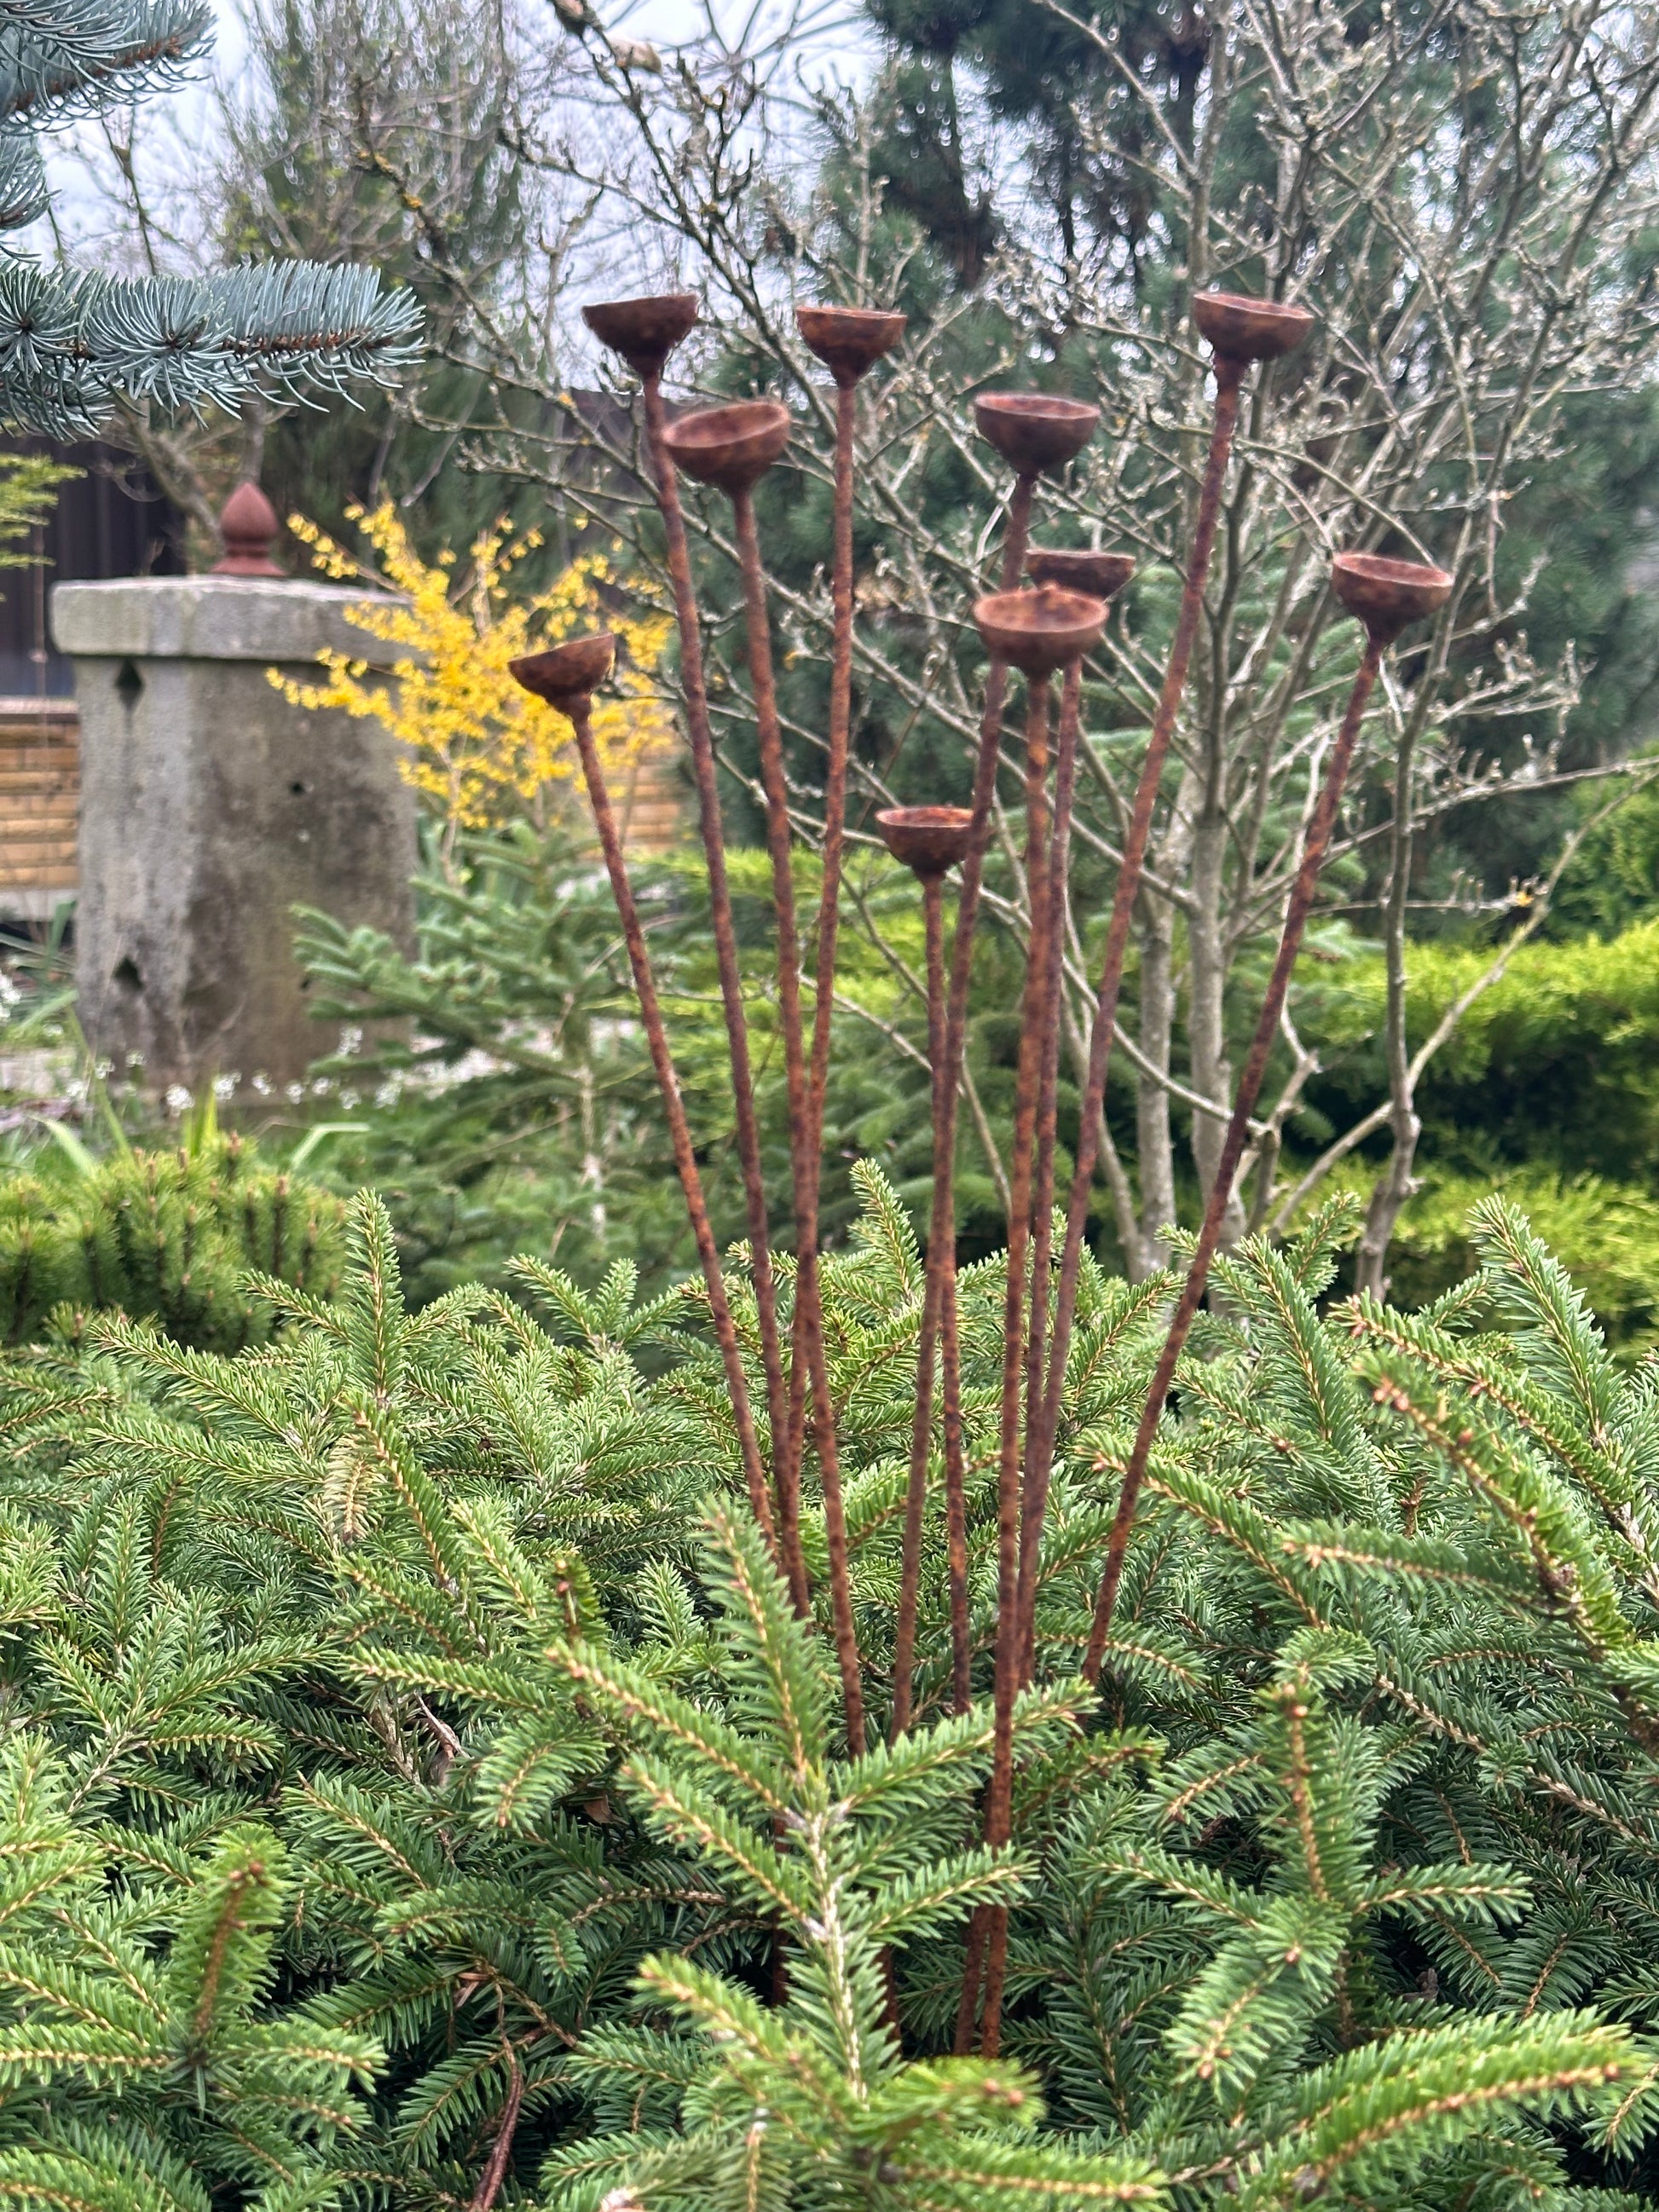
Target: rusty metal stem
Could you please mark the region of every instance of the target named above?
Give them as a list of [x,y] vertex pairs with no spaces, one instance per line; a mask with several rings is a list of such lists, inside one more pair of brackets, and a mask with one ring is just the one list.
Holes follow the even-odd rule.
[[1289,901],[1281,940],[1240,1083],[1195,1251],[1150,1388],[1122,1482],[1083,1670],[1091,1681],[1097,1676],[1107,1644],[1132,1525],[1152,1446],[1178,1359],[1205,1290],[1209,1267],[1218,1243],[1231,1193],[1248,1139],[1249,1125],[1274,1040],[1368,700],[1380,668],[1384,641],[1374,633],[1369,640],[1328,763]]
[[[748,655],[764,792],[777,938],[779,1012],[786,1062],[797,1242],[796,1342],[803,1350],[813,1400],[813,1437],[823,1490],[830,1574],[832,1620],[849,1747],[854,1757],[864,1750],[863,1684],[852,1606],[848,1548],[832,1403],[829,1389],[817,1264],[814,1175],[799,990],[799,955],[791,868],[792,843],[781,727],[776,702],[765,582],[751,495],[745,487],[732,493],[734,522],[745,601]],[[799,1488],[800,1456],[791,1453],[790,1482]]]
[[[1006,663],[993,659],[988,665],[972,799],[969,849],[962,863],[942,1054],[944,1079],[933,1085],[933,1176],[918,1359],[917,1405],[931,1417],[935,1346],[939,1348],[945,1450],[947,1535],[950,1556],[953,1703],[959,1712],[970,1703],[964,1455],[962,1430],[959,1340],[955,1295],[954,1176],[957,1107],[963,1055],[974,937],[1000,757],[1007,675]],[[1015,479],[1005,534],[1000,588],[1014,588],[1025,561],[1036,478],[1021,475]],[[907,1516],[921,1514],[926,1480],[926,1426],[915,1425]],[[900,1733],[899,1698],[909,1703],[908,1669],[902,1692],[896,1680],[894,1733]]]
[[952,2043],[953,2056],[970,2056],[977,2020],[977,2000],[985,1954],[989,1915],[984,1907],[972,1914],[966,1942],[963,1976]]
[[1036,1109],[1036,1165],[1032,1206],[1031,1299],[1026,1360],[1026,1453],[1020,1523],[1017,1613],[1018,1623],[1018,1681],[1023,1686],[1030,1677],[1033,1662],[1036,1575],[1049,1483],[1050,1462],[1038,1451],[1044,1382],[1045,1329],[1050,1282],[1061,1000],[1069,875],[1069,845],[1081,712],[1082,664],[1080,658],[1067,664],[1064,678],[1056,757],[1053,824],[1048,866],[1048,958],[1042,1018],[1042,1057]]
[[1080,1276],[1081,1259],[1103,1115],[1106,1079],[1127,945],[1158,797],[1198,628],[1219,518],[1227,465],[1236,428],[1244,362],[1218,356],[1214,363],[1217,387],[1210,446],[1200,493],[1194,534],[1170,656],[1155,714],[1119,870],[1096,1006],[1079,1128],[1079,1141],[1055,1295],[1040,1431],[1032,1444],[1033,1462],[1051,1466]]
[[[924,1292],[912,1431],[910,1469],[902,1535],[901,1582],[896,1632],[890,1735],[895,1741],[908,1729],[912,1711],[913,1672],[927,1469],[931,1449],[934,1373],[940,1316],[937,1302]],[[933,1120],[937,1127],[940,1115],[942,1087],[945,1080],[943,877],[933,873],[922,878]],[[951,1589],[952,1661],[955,1672],[958,1644],[966,1638],[966,1591],[961,1591],[963,1620],[958,1632],[957,1587],[953,1572]]]
[[[809,1125],[803,1149],[807,1182],[797,1197],[797,1215],[810,1221],[811,1250],[818,1252],[822,1148],[833,1012],[850,730],[854,627],[853,525],[856,393],[854,381],[838,380],[832,529],[832,642],[829,701],[829,733],[812,1042],[807,1098]],[[794,1380],[801,1371],[803,1310],[798,1300],[792,1350],[789,1449],[790,1463],[799,1469],[803,1445],[805,1391]]]
[[956,1280],[953,1267],[943,1280],[940,1334],[943,1423],[945,1439],[948,1583],[951,1639],[952,1710],[958,1714],[965,1713],[972,1703],[970,1626],[965,1485],[966,1471],[960,1396],[960,1368]]
[[665,441],[666,421],[659,374],[643,378],[647,440],[656,480],[679,635],[681,672],[709,890],[711,918],[732,1073],[737,1142],[741,1170],[770,1431],[780,1546],[793,1605],[801,1616],[810,1615],[810,1593],[799,1537],[798,1485],[787,1480],[788,1402],[777,1318],[776,1297],[742,986],[728,879],[700,631],[687,537],[675,470]]
[[592,736],[589,702],[578,699],[569,709],[588,795],[626,945],[641,1017],[668,1122],[675,1162],[696,1243],[737,1428],[750,1507],[776,1558],[778,1542],[749,1399],[741,1350],[729,1307],[719,1255],[705,1204],[687,1119],[665,1030],[647,949],[624,862],[621,842]]
[[[993,657],[988,667],[971,808],[973,822],[959,887],[945,1030],[946,1081],[936,1115],[933,1133],[934,1176],[924,1293],[940,1316],[941,1380],[945,1437],[947,1523],[953,1585],[959,1572],[966,1617],[966,1468],[962,1429],[960,1355],[955,1280],[954,1176],[957,1109],[965,1048],[968,1002],[978,905],[999,764],[1007,676],[1007,664]],[[1028,549],[1036,476],[1016,477],[1006,528],[1000,588],[1006,592],[1017,586]],[[970,1923],[955,2042],[959,2055],[970,2048],[985,1945],[985,1913],[976,1911]],[[970,1702],[965,1625],[963,1650],[953,1653],[953,1699],[959,1712]]]
[[[1022,1384],[1025,1363],[1025,1304],[1038,1096],[1045,1045],[1042,1024],[1049,988],[1048,946],[1051,927],[1047,808],[1050,678],[1030,679],[1024,793],[1027,819],[1025,863],[1030,920],[1015,1095],[1005,1300],[998,1484],[998,1604],[995,1638],[993,1764],[985,1814],[985,1842],[994,1849],[1008,1842],[1011,1826],[1013,1705],[1018,1686],[1020,1645],[1017,1596],[1020,1496]],[[981,2050],[986,2058],[998,2055],[1006,1935],[1006,1908],[989,1912]]]

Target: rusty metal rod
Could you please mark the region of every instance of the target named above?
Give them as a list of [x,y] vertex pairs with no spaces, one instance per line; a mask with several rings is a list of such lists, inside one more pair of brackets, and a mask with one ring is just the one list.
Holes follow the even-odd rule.
[[[852,380],[837,382],[836,441],[834,467],[832,550],[832,635],[822,875],[817,926],[814,1018],[807,1099],[808,1125],[804,1148],[806,1182],[797,1200],[798,1212],[810,1218],[811,1249],[818,1252],[822,1147],[834,1000],[851,714],[851,684],[854,637],[853,547],[854,482],[856,388]],[[799,1467],[805,1393],[796,1390],[793,1377],[799,1366],[803,1309],[798,1299],[791,1387],[789,1453],[792,1465]]]
[[945,1443],[948,1583],[951,1638],[952,1711],[965,1714],[971,1704],[971,1642],[965,1486],[966,1471],[960,1392],[960,1364],[956,1278],[953,1267],[943,1284],[940,1323],[941,1407]]
[[[817,957],[811,1052],[806,1096],[807,1124],[801,1149],[802,1168],[795,1194],[797,1253],[810,1246],[815,1272],[818,1249],[822,1141],[830,1041],[844,831],[853,640],[852,521],[855,388],[853,381],[838,380],[836,436],[833,483],[832,564],[832,639],[823,867],[817,928]],[[798,1481],[803,1451],[808,1379],[815,1355],[806,1341],[814,1302],[797,1294],[792,1329],[787,1453]]]
[[[1026,1277],[1030,1240],[1036,1117],[1045,1042],[1042,1027],[1049,987],[1048,946],[1052,917],[1048,875],[1048,846],[1047,792],[1051,681],[1046,675],[1030,678],[1025,745],[1026,874],[1030,921],[1017,1074],[1010,1189],[998,1480],[998,1604],[994,1654],[993,1764],[985,1814],[985,1842],[994,1849],[1010,1839],[1012,1778],[1012,1713],[1019,1673],[1018,1577],[1020,1500],[1022,1385],[1025,1362]],[[989,1912],[981,2051],[987,2058],[997,2056],[1006,1942],[1006,1911],[1000,1907]]]
[[1108,1068],[1126,955],[1156,805],[1199,623],[1219,518],[1226,471],[1237,419],[1240,388],[1248,362],[1219,354],[1214,362],[1217,386],[1210,446],[1200,489],[1194,538],[1170,656],[1155,714],[1118,874],[1094,1018],[1079,1121],[1079,1135],[1054,1302],[1040,1428],[1032,1440],[1032,1461],[1051,1463],[1080,1276],[1081,1258],[1097,1152]]
[[623,931],[647,1042],[667,1119],[674,1158],[696,1241],[738,1431],[750,1508],[776,1558],[777,1538],[744,1376],[741,1349],[727,1301],[719,1254],[710,1224],[677,1075],[670,1051],[647,950],[592,730],[590,701],[580,696],[565,706],[574,729],[583,775]]
[[656,480],[680,643],[681,675],[709,891],[711,919],[732,1081],[736,1129],[765,1382],[781,1552],[796,1613],[810,1618],[811,1595],[800,1540],[799,1481],[792,1478],[788,1446],[789,1405],[777,1316],[775,1287],[742,983],[732,906],[700,630],[687,536],[673,462],[666,445],[660,370],[647,368],[642,377],[647,444]]
[[[830,1571],[832,1621],[850,1750],[857,1757],[865,1745],[861,1668],[852,1606],[849,1566],[833,1407],[829,1389],[818,1281],[808,1091],[799,992],[799,955],[792,874],[792,841],[781,727],[776,702],[765,581],[750,488],[739,484],[731,493],[745,604],[748,656],[764,793],[777,938],[779,1012],[786,1063],[796,1226],[796,1340],[802,1347],[813,1401],[813,1441],[819,1465]],[[799,1458],[792,1454],[791,1481],[799,1484]]]
[[1097,1679],[1108,1641],[1128,1540],[1152,1447],[1179,1357],[1206,1288],[1210,1264],[1218,1246],[1234,1180],[1248,1139],[1249,1122],[1274,1039],[1369,697],[1379,671],[1386,640],[1373,631],[1355,678],[1338,737],[1333,748],[1290,898],[1281,940],[1238,1089],[1194,1254],[1154,1373],[1122,1481],[1083,1669],[1089,1680]]
[[[1000,750],[1007,677],[1007,662],[993,656],[988,668],[971,805],[972,825],[961,869],[943,1045],[944,1079],[933,1090],[933,1186],[926,1261],[917,1382],[918,1401],[926,1391],[931,1406],[934,1346],[939,1347],[945,1441],[947,1523],[951,1595],[953,1702],[959,1711],[970,1703],[966,1543],[965,1460],[962,1429],[959,1334],[955,1296],[954,1176],[957,1119],[976,921]],[[1036,471],[1017,474],[1009,506],[1000,587],[1010,591],[1018,582],[1026,556]],[[912,1492],[919,1487],[913,1436]],[[919,1482],[926,1484],[925,1457]]]
[[1069,875],[1069,844],[1081,715],[1082,660],[1080,656],[1066,665],[1063,680],[1047,891],[1049,916],[1048,960],[1042,1020],[1042,1049],[1036,1112],[1036,1159],[1032,1207],[1031,1300],[1026,1364],[1026,1455],[1020,1522],[1017,1609],[1019,1625],[1019,1684],[1027,1682],[1032,1671],[1036,1573],[1049,1483],[1050,1462],[1038,1449],[1042,1425],[1046,1318],[1049,1294],[1061,1004]]
[[[963,1437],[959,1333],[956,1291],[954,1182],[957,1110],[964,1052],[974,938],[1000,750],[1008,665],[994,655],[988,664],[971,805],[975,827],[961,872],[946,1019],[945,1049],[946,1079],[933,1128],[934,1172],[925,1288],[940,1316],[941,1382],[946,1449],[947,1540],[951,1547],[953,1586],[960,1575],[963,1613],[967,1604],[965,1454]],[[1006,528],[1000,589],[1014,589],[1025,562],[1037,471],[1017,474]],[[971,2049],[987,1933],[986,1915],[981,1909],[970,1920],[953,2050],[963,2056]],[[966,1650],[959,1662],[953,1649],[953,1695],[959,1711],[971,1701]]]
[[[900,1594],[896,1631],[890,1735],[895,1741],[908,1730],[912,1713],[913,1675],[927,1468],[931,1454],[933,1400],[940,1318],[939,1302],[927,1296],[925,1278],[913,1423],[910,1471],[902,1537]],[[943,938],[943,875],[931,874],[922,878],[933,1121],[936,1127],[941,1117],[941,1089],[947,1079]],[[953,1677],[966,1660],[966,1574],[959,1594],[952,1557],[951,1600]]]

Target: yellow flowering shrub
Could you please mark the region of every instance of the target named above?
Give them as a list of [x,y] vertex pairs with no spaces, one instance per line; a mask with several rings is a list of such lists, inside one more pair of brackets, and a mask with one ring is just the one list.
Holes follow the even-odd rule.
[[432,803],[450,832],[493,824],[528,808],[539,819],[547,787],[578,772],[568,719],[526,692],[510,674],[510,661],[597,627],[613,630],[620,646],[614,696],[595,703],[593,732],[607,773],[625,769],[641,749],[665,739],[672,726],[653,684],[671,625],[660,611],[620,616],[600,598],[612,574],[602,556],[581,555],[542,594],[521,600],[510,590],[514,568],[543,542],[537,531],[512,537],[505,522],[482,534],[471,549],[470,568],[458,579],[455,553],[445,551],[430,567],[419,558],[394,507],[387,501],[374,511],[348,509],[379,564],[360,561],[315,525],[296,515],[289,526],[312,550],[313,565],[331,580],[390,587],[398,597],[349,608],[345,619],[381,644],[399,649],[386,682],[370,677],[368,663],[330,648],[318,653],[328,680],[307,685],[272,669],[269,678],[293,704],[379,720],[402,744],[402,772]]

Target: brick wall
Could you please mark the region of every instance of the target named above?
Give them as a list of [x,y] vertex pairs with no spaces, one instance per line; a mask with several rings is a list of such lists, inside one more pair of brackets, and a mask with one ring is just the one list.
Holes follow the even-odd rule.
[[[76,833],[79,786],[78,715],[72,698],[0,698],[0,920],[49,920],[59,902],[76,889]],[[642,859],[668,851],[687,834],[692,819],[688,809],[689,788],[680,768],[678,740],[658,751],[641,756],[615,799],[629,854]]]
[[0,698],[0,918],[48,919],[61,899],[74,893],[76,883],[76,827],[79,782],[78,715],[72,699]]

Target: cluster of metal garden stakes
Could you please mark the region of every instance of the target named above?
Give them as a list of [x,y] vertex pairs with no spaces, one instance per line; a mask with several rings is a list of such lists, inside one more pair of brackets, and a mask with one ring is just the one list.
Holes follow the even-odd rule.
[[[803,1032],[800,943],[791,869],[792,826],[753,495],[762,475],[785,453],[792,416],[767,399],[696,410],[670,423],[660,391],[669,352],[690,332],[698,301],[682,293],[605,304],[585,310],[593,331],[643,382],[646,434],[665,535],[736,1109],[771,1455],[769,1480],[635,902],[590,726],[591,696],[611,669],[614,641],[607,634],[568,642],[514,664],[519,682],[566,714],[574,727],[702,1265],[755,1514],[799,1610],[811,1614],[800,1532],[801,1469],[808,1437],[817,1465],[827,1537],[831,1616],[851,1753],[866,1745],[865,1691],[852,1595],[818,1278],[818,1178],[838,935],[854,659],[853,473],[856,386],[898,342],[905,318],[861,309],[803,307],[796,319],[805,345],[830,369],[838,389],[832,544],[833,621],[814,1020]],[[969,1702],[972,1661],[952,1191],[973,941],[1000,763],[1008,669],[1026,679],[1024,863],[1030,921],[1015,1096],[999,1452],[994,1761],[985,1802],[985,1841],[1009,1839],[1014,1707],[1032,1666],[1042,1532],[1122,969],[1155,806],[1193,650],[1243,387],[1250,367],[1293,352],[1314,321],[1293,306],[1211,292],[1191,304],[1211,350],[1217,392],[1182,605],[1124,844],[1099,979],[1063,1245],[1056,1271],[1050,1246],[1067,856],[1085,659],[1134,562],[1114,552],[1042,550],[1029,543],[1033,495],[1043,472],[1062,469],[1084,447],[1099,422],[1096,407],[1032,392],[983,394],[975,404],[979,429],[1014,471],[999,589],[973,608],[989,660],[971,805],[892,809],[876,817],[885,843],[920,880],[925,917],[934,1164],[890,1724],[895,1738],[908,1729],[937,1369],[941,1395],[952,1691],[955,1709]],[[789,1110],[797,1272],[789,1358],[781,1333],[691,561],[677,485],[681,472],[728,495],[746,600],[747,652],[765,802]],[[1367,643],[1309,823],[1270,978],[1187,1279],[1172,1317],[1123,1476],[1082,1672],[1093,1680],[1104,1659],[1129,1533],[1160,1415],[1203,1291],[1368,700],[1385,647],[1446,601],[1453,580],[1438,568],[1354,552],[1332,561],[1332,588],[1364,628]],[[956,2046],[999,2050],[1007,1930],[1006,1911],[981,1911],[970,1928]],[[947,985],[943,880],[960,869],[957,919]]]

